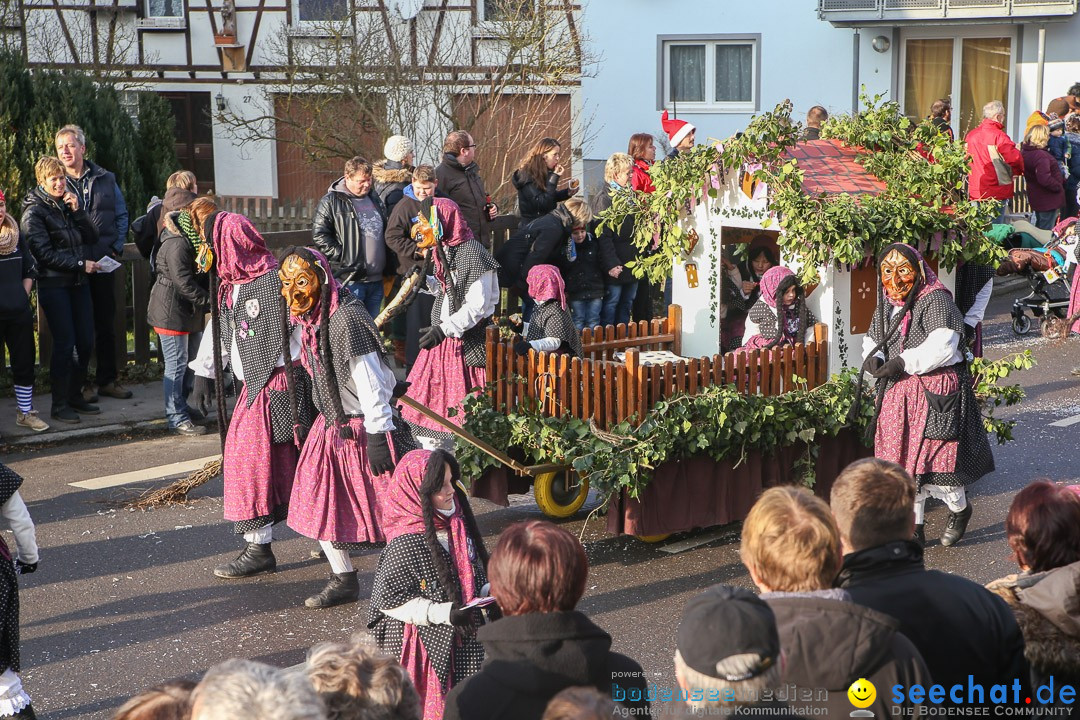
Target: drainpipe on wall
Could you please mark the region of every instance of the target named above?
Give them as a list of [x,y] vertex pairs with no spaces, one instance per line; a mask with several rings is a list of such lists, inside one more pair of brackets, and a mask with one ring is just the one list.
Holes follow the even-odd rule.
[[855,27],[853,37],[853,74],[852,97],[852,116],[857,115],[859,108],[859,99],[860,83],[859,79],[860,71],[859,67],[860,61],[860,29]]
[[1037,71],[1036,82],[1035,105],[1035,109],[1040,110],[1043,108],[1043,91],[1046,39],[1045,26],[1040,26],[1038,32]]

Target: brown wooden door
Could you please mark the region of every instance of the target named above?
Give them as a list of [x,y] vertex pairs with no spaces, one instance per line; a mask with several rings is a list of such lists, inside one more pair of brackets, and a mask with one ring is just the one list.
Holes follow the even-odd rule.
[[200,194],[212,192],[215,188],[215,182],[211,104],[211,94],[207,92],[168,92],[161,95],[170,102],[176,121],[176,136],[175,149],[181,168],[195,173]]

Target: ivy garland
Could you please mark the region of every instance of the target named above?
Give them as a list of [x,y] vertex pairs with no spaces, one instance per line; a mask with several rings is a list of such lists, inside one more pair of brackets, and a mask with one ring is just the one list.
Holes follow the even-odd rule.
[[[465,404],[465,429],[496,447],[518,449],[527,463],[566,463],[605,498],[624,489],[630,497],[638,498],[651,479],[652,470],[665,461],[705,455],[718,461],[732,456],[742,462],[752,452],[770,453],[802,441],[808,449],[795,464],[807,486],[814,486],[814,462],[821,437],[833,437],[848,426],[870,447],[867,431],[875,405],[868,387],[854,425],[847,418],[856,396],[856,369],[846,369],[815,389],[797,388],[779,396],[741,395],[732,385],[708,387],[697,395],[678,395],[656,404],[637,427],[625,421],[604,434],[596,433],[587,420],[547,417],[535,409],[521,406],[509,414],[494,408],[486,395],[469,396]],[[1030,368],[1034,363],[1029,350],[997,361],[976,360],[972,368],[986,429],[996,435],[999,444],[1012,439],[1013,421],[997,420],[993,415],[995,407],[1015,405],[1025,394],[1019,386],[1000,387],[996,384],[1015,370]],[[455,452],[465,478],[478,478],[489,468],[499,467],[499,463],[472,445],[458,440]]]
[[[861,95],[863,110],[855,115],[832,116],[822,128],[822,136],[865,150],[856,160],[886,185],[880,195],[808,195],[803,189],[804,172],[787,152],[801,140],[802,126],[792,122],[790,100],[755,118],[741,135],[714,145],[701,145],[653,165],[651,172],[655,193],[626,191],[615,194],[611,208],[600,215],[603,222],[617,228],[626,216],[635,217],[635,244],[641,249],[657,247],[655,254],[641,257],[632,266],[635,274],[659,283],[670,275],[675,259],[689,249],[689,236],[679,221],[705,197],[716,198],[730,173],[754,167],[753,177],[768,184],[770,212],[784,231],[777,240],[783,254],[799,267],[803,282],[817,282],[819,267],[854,267],[892,242],[905,242],[936,258],[950,271],[962,260],[996,265],[1005,252],[985,236],[996,211],[992,204],[969,201],[965,188],[970,163],[963,143],[941,134],[928,122],[916,124],[901,114],[898,103]],[[725,207],[719,213],[728,216],[750,217],[751,210]]]

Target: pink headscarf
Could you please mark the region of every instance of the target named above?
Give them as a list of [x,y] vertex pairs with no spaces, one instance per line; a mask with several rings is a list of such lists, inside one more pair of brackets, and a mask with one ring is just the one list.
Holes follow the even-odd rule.
[[[465,220],[458,205],[450,199],[437,197],[432,199],[441,225],[440,244],[449,247],[456,247],[474,238],[472,231]],[[434,274],[444,291],[447,289],[446,272],[439,257],[439,253],[437,251],[434,255]]]
[[768,306],[776,309],[776,292],[779,286],[784,279],[795,274],[789,269],[778,265],[770,268],[763,274],[760,283],[760,296]]
[[266,245],[264,240],[249,219],[242,215],[228,212],[219,212],[216,217],[213,232],[213,241],[215,256],[215,269],[221,282],[220,297],[225,297],[228,308],[232,306],[232,297],[231,286],[250,282],[268,272],[277,268],[277,261]]
[[[380,505],[382,528],[388,543],[397,537],[408,534],[424,534],[425,530],[423,510],[419,492],[433,451],[426,450],[413,450],[404,455],[396,466],[390,484],[389,492],[382,495]],[[433,519],[436,530],[447,531],[449,551],[460,581],[463,602],[467,603],[475,598],[475,577],[472,563],[469,557],[469,534],[459,502],[450,518],[435,510]]]
[[555,266],[547,264],[533,266],[528,272],[527,279],[529,295],[539,304],[551,300],[557,300],[563,309],[567,309],[567,304],[564,281],[559,271]]

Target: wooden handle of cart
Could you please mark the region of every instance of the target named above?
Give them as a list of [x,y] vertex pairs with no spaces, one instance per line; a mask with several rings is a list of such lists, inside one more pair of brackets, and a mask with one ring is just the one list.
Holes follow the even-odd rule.
[[451,433],[471,444],[495,459],[523,475],[534,476],[549,472],[555,472],[567,469],[566,464],[551,463],[529,466],[524,465],[503,452],[493,447],[452,422],[436,413],[426,406],[407,396],[397,398],[404,404],[416,410]]

